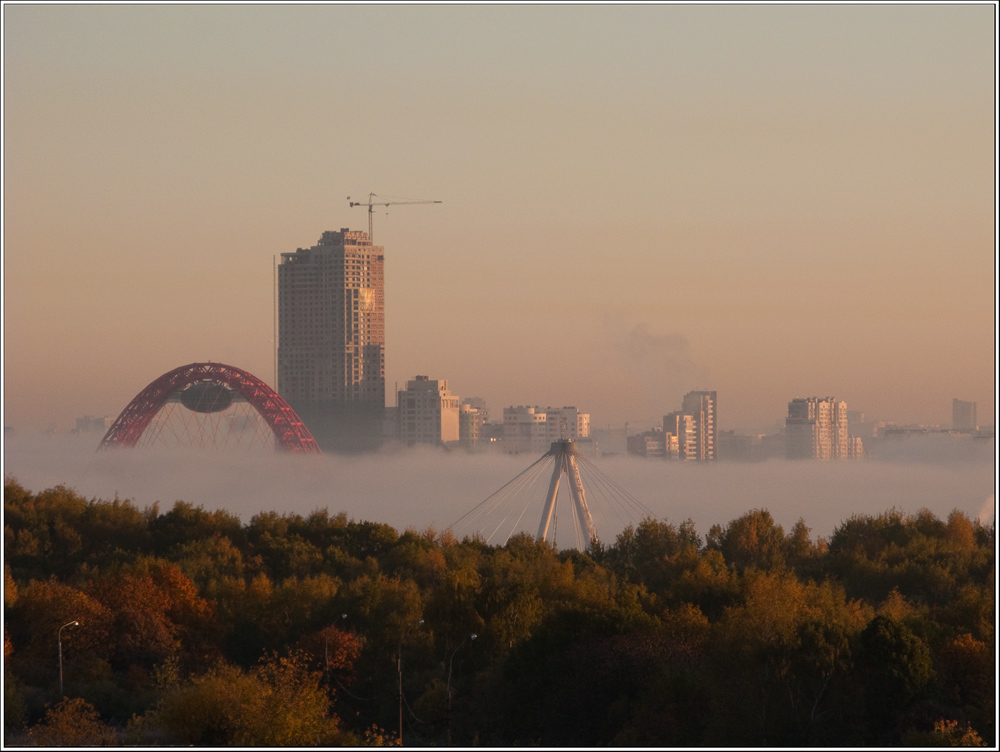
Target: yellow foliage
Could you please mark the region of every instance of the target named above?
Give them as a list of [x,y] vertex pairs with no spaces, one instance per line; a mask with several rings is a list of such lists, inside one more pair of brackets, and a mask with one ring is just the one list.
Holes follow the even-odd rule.
[[331,741],[338,736],[337,718],[328,716],[329,700],[320,685],[320,674],[308,670],[302,656],[294,655],[287,658],[269,658],[253,671],[243,672],[238,668],[222,664],[168,695],[160,702],[151,721],[174,736],[177,741],[193,745],[254,746],[310,746]]
[[77,747],[82,746],[115,746],[117,742],[116,734],[113,728],[100,721],[98,713],[94,707],[81,698],[65,699],[53,708],[48,709],[43,722],[29,728],[29,735],[35,745],[44,747],[61,746]]
[[897,588],[893,588],[885,600],[878,609],[878,614],[888,616],[898,621],[901,621],[915,614],[914,606],[903,596],[902,596]]
[[903,737],[902,741],[905,746],[933,747],[946,747],[950,746],[977,747],[987,746],[977,732],[968,724],[960,727],[957,720],[940,719],[934,723],[933,731],[928,733],[911,732]]

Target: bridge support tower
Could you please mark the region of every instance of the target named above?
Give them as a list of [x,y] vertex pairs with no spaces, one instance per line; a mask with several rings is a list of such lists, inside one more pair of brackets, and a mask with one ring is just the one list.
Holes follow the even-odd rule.
[[578,454],[574,440],[563,439],[552,443],[549,452],[545,455],[554,457],[554,467],[540,522],[537,537],[538,541],[544,541],[547,537],[555,506],[561,475],[565,473],[568,481],[578,525],[578,531],[588,537],[587,543],[579,546],[583,551],[599,541],[586,500],[585,492],[575,458]]

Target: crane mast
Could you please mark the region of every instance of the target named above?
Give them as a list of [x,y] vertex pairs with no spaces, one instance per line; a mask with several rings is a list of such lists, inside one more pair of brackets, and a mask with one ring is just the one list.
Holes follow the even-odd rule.
[[368,210],[368,232],[369,240],[373,243],[373,208],[376,206],[384,206],[408,204],[439,204],[443,201],[435,200],[418,200],[414,199],[398,200],[382,200],[374,201],[377,197],[375,193],[370,193],[367,202],[357,201],[352,201],[350,196],[346,197],[349,202],[349,207],[362,206],[367,206]]

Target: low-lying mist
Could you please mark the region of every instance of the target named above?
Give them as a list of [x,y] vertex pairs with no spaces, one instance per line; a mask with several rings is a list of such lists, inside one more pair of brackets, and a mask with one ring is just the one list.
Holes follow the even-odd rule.
[[[306,514],[318,509],[347,513],[349,518],[387,523],[397,529],[445,529],[537,460],[529,455],[476,454],[419,448],[352,457],[328,455],[308,457],[276,454],[238,455],[233,453],[124,449],[96,452],[97,439],[74,436],[5,437],[4,474],[34,492],[62,484],[91,499],[131,499],[140,509],[159,501],[161,513],[179,499],[210,509],[224,508],[247,522],[259,511]],[[990,525],[994,519],[995,480],[995,442],[914,437],[891,446],[877,458],[855,461],[824,462],[772,460],[757,463],[721,462],[706,465],[629,457],[607,457],[590,461],[659,518],[678,523],[691,518],[702,537],[716,523],[724,525],[752,508],[766,508],[786,530],[802,517],[815,537],[828,537],[840,523],[855,514],[876,514],[894,507],[910,514],[925,507],[943,520],[955,508]],[[536,533],[548,476],[545,483],[534,486],[532,498],[522,498],[512,518],[522,515],[518,529]],[[589,496],[600,538],[611,543],[622,527],[616,516],[601,508],[597,493]],[[562,509],[563,526],[571,533],[568,493],[561,489],[557,513]],[[573,545],[561,531],[559,548]]]

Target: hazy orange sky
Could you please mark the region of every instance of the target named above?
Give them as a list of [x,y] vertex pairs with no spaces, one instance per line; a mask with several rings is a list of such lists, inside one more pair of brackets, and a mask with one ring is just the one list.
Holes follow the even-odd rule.
[[718,390],[720,429],[757,430],[781,421],[793,397],[834,395],[874,419],[950,425],[952,397],[978,401],[980,424],[993,425],[995,408],[996,10],[995,5],[485,6],[3,5],[4,72],[4,424],[17,430],[68,429],[83,415],[115,417],[143,386],[173,367],[204,359],[229,363],[273,382],[273,258],[315,243],[326,229],[367,229],[367,216],[345,200],[378,195],[442,200],[440,205],[392,207],[375,215],[375,242],[386,248],[387,395],[418,373],[448,380],[454,393],[485,398],[495,415],[510,404],[577,405],[598,427],[654,424],[692,388]]

